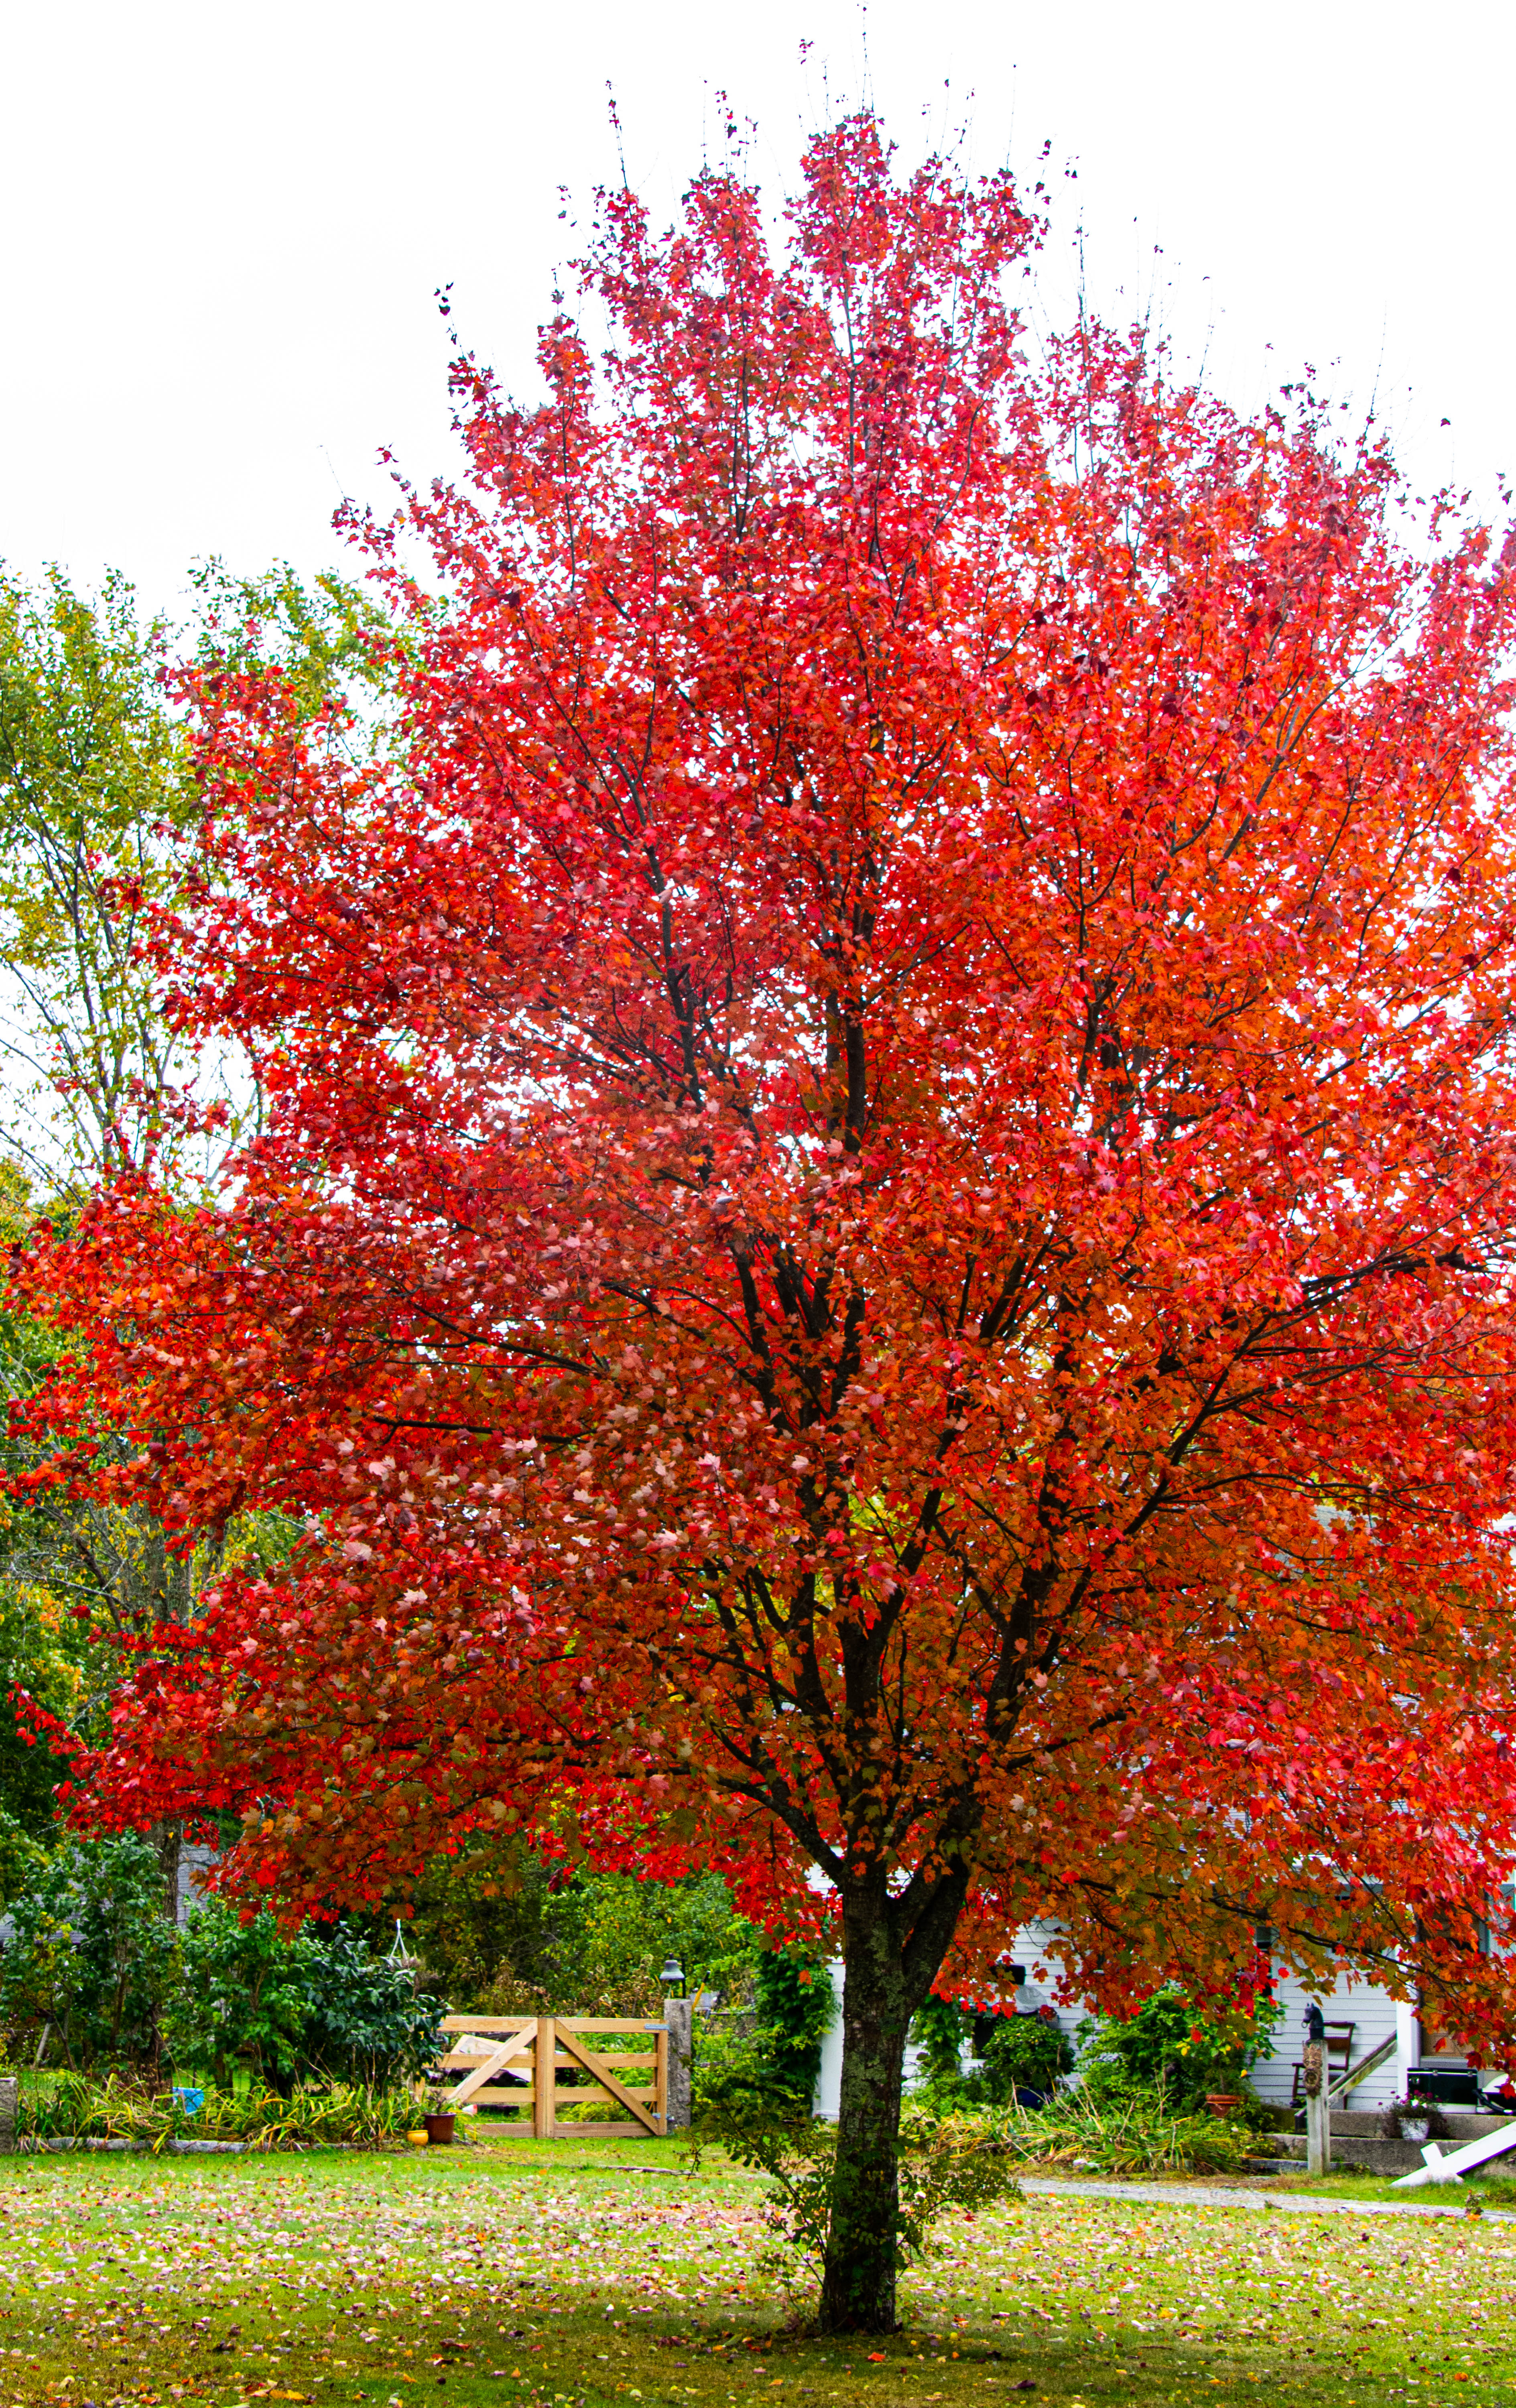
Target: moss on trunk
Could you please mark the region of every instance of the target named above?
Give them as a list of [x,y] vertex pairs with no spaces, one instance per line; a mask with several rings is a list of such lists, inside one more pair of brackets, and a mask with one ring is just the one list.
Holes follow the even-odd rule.
[[822,2331],[882,2334],[895,2329],[899,2243],[899,2132],[904,2051],[912,2015],[927,1998],[956,1924],[965,1881],[938,1885],[926,1913],[912,1916],[904,1901],[892,1899],[882,1876],[851,1886],[843,1898],[843,2043],[837,2142],[819,2321]]

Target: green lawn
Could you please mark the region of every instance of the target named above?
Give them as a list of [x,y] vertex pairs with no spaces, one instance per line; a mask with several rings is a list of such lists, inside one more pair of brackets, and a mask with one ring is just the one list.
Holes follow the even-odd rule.
[[1271,2194],[1309,2196],[1312,2194],[1420,2207],[1440,2203],[1463,2211],[1471,2206],[1489,2207],[1503,2211],[1516,2210],[1516,2181],[1508,2172],[1474,2173],[1461,2185],[1437,2186],[1426,2185],[1409,2192],[1396,2187],[1395,2178],[1338,2169],[1321,2180],[1292,2174],[1256,2186]]
[[1516,2399],[1516,2223],[1492,2216],[1408,2219],[1038,2196],[946,2229],[940,2254],[907,2285],[907,2330],[885,2345],[843,2347],[794,2336],[794,2304],[759,2263],[765,2245],[754,2182],[708,2157],[692,2177],[670,2144],[570,2141],[403,2153],[181,2159],[64,2155],[0,2159],[0,2404],[309,2401],[326,2408],[475,2408],[475,2403],[726,2408],[756,2402],[1007,2403],[1030,2392],[1068,2408],[1217,2401],[1270,2408],[1406,2401],[1426,2408]]

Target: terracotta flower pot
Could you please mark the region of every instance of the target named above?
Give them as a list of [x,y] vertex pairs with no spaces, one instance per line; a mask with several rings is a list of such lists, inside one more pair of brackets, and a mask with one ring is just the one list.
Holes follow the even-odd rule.
[[451,2144],[454,2141],[455,2116],[453,2112],[427,2114],[422,2119],[429,2145]]
[[1241,2095],[1227,2093],[1206,2094],[1206,2105],[1214,2117],[1224,2118],[1232,2114],[1241,2103]]

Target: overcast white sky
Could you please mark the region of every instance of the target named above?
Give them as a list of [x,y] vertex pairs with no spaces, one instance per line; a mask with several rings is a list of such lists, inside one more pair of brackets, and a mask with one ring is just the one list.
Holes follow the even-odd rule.
[[[574,236],[558,219],[560,184],[583,212],[596,182],[616,176],[605,87],[616,87],[632,179],[665,216],[716,127],[718,89],[758,122],[761,169],[777,194],[793,178],[804,130],[865,89],[864,12],[850,0],[769,0],[741,8],[510,0],[276,0],[233,8],[221,0],[4,0],[3,308],[0,311],[0,556],[29,573],[52,557],[88,581],[109,563],[136,577],[148,602],[174,607],[191,560],[214,552],[248,570],[283,555],[308,570],[335,555],[329,516],[342,491],[377,494],[376,449],[385,441],[421,476],[448,462],[444,341],[431,296],[451,280],[461,332],[519,387],[529,383],[532,335]],[[873,0],[866,16],[868,88],[907,153],[966,120],[977,165],[1012,164],[1032,182],[1042,139],[1074,165],[1042,280],[1042,309],[1057,320],[1073,294],[1075,211],[1083,212],[1089,284],[1098,305],[1124,315],[1151,302],[1214,383],[1247,408],[1308,360],[1361,410],[1375,393],[1418,483],[1456,477],[1493,507],[1495,471],[1516,463],[1511,426],[1511,124],[1516,16],[1450,0],[1437,11],[1327,0],[1246,10],[1187,0],[1089,0],[1077,10],[936,0]]]

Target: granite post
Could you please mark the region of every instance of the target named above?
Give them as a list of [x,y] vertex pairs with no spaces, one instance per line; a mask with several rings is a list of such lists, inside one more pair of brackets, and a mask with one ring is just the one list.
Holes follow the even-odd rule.
[[1325,2076],[1325,2049],[1320,2042],[1309,2041],[1303,2051],[1304,2085],[1306,2096],[1308,2173],[1312,2176],[1323,2176],[1330,2171],[1331,2156],[1330,2114]]

